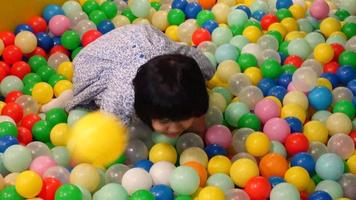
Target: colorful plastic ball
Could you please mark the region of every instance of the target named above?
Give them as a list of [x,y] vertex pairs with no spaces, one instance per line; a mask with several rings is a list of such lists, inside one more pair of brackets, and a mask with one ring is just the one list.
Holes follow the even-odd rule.
[[29,166],[32,160],[31,151],[27,148],[23,146],[19,145],[15,144],[17,145],[13,145],[6,149],[6,150],[3,155],[2,162],[3,160],[3,164],[8,171],[13,172],[21,172],[27,169]]
[[207,21],[203,23],[201,27],[207,30],[211,33],[213,33],[214,30],[219,26],[217,22],[213,20],[207,20]]
[[269,180],[269,184],[270,183],[272,187],[274,187],[279,184],[285,182],[285,180],[281,177],[276,176],[272,176],[267,180]]
[[198,199],[201,200],[214,200],[212,199],[220,200],[224,200],[225,198],[224,193],[219,187],[213,186],[208,186],[204,188],[199,192]]
[[334,61],[331,61],[331,62],[324,64],[323,69],[323,71],[327,73],[331,73],[336,74],[337,70],[338,70],[340,65],[338,65],[340,64]]
[[184,11],[188,19],[192,18],[196,18],[196,17],[198,14],[202,9],[202,8],[198,3],[194,2],[190,3],[189,3],[185,6]]
[[189,161],[191,162],[187,162],[183,165],[186,166],[193,168],[196,171],[199,177],[200,181],[199,180],[200,184],[200,187],[204,187],[206,184],[207,179],[208,175],[208,173],[205,167],[199,163],[194,161]]
[[37,40],[37,42],[38,46],[45,50],[47,52],[49,52],[54,45],[53,39],[47,34],[44,32],[40,32],[36,34]]
[[263,93],[265,95],[263,96],[267,96],[269,89],[277,85],[276,81],[274,79],[270,78],[263,78],[258,84],[258,86]]
[[216,126],[209,127],[205,135],[205,140],[207,144],[216,144],[220,145],[225,148],[228,148],[231,144],[232,140],[232,136],[230,130],[226,127],[222,125],[214,125]]
[[51,18],[57,15],[64,15],[64,11],[63,10],[60,6],[52,4],[51,4],[44,8],[44,9],[42,14],[44,19],[48,22],[49,22]]
[[61,186],[61,184],[59,180],[54,178],[44,178],[43,180],[43,184],[41,192],[37,195],[40,197],[46,199],[54,199],[56,190]]
[[50,133],[51,127],[47,121],[41,120],[34,124],[34,126],[32,128],[32,132],[35,139],[44,143],[49,142],[50,140]]
[[261,175],[267,178],[269,178],[272,176],[276,176],[283,177],[288,168],[288,163],[286,159],[282,156],[278,154],[274,153],[270,153],[264,156],[263,156],[259,164]]
[[261,67],[261,69],[263,77],[268,78],[276,78],[282,73],[282,69],[280,65],[277,61],[272,59],[265,60]]
[[100,22],[97,26],[98,31],[99,31],[103,34],[107,33],[114,29],[115,29],[115,27],[113,23],[111,21],[107,20],[104,20]]
[[352,123],[349,117],[343,113],[335,113],[331,115],[330,115],[327,120],[326,122],[326,126],[329,131],[329,135],[334,135],[338,133],[341,133],[348,134],[351,132],[352,128]]
[[227,155],[227,151],[221,146],[217,144],[209,144],[211,145],[207,145],[204,149],[204,151],[205,151],[209,158],[211,158],[218,155]]
[[56,36],[58,36],[62,34],[68,29],[70,28],[70,22],[69,18],[63,15],[57,15],[53,17],[52,17],[48,24],[49,26],[49,30]]
[[280,108],[274,101],[265,98],[257,103],[254,109],[255,114],[258,116],[262,123],[266,123],[269,120],[280,115]]
[[293,5],[293,1],[289,0],[277,0],[276,3],[276,7],[277,9],[288,8],[292,5]]
[[62,200],[69,199],[67,198],[74,199],[82,199],[82,195],[83,196],[79,187],[73,184],[64,184],[58,188],[55,194],[55,199]]
[[320,1],[322,0],[318,1],[313,2],[313,3],[310,8],[310,15],[315,18],[319,20],[323,19],[327,17],[329,13],[329,5],[324,1]]
[[277,79],[279,85],[285,88],[288,88],[288,86],[292,80],[292,74],[290,73],[283,73],[278,77],[278,81]]
[[245,37],[251,42],[256,43],[258,39],[262,36],[262,34],[261,30],[254,26],[247,26],[249,27],[245,28],[242,34]]
[[324,64],[330,62],[334,57],[334,53],[333,49],[330,44],[325,43],[321,43],[316,46],[313,53],[314,53],[314,58],[320,62]]
[[28,22],[28,25],[32,28],[34,33],[43,32],[45,32],[47,28],[47,24],[45,20],[41,17],[37,16],[34,16],[30,18]]
[[341,100],[334,105],[333,109],[333,113],[335,113],[340,112],[345,114],[351,119],[353,119],[356,113],[355,108],[352,102],[345,100]]
[[227,157],[218,155],[219,156],[215,156],[210,159],[208,165],[208,171],[210,175],[216,174],[218,173],[222,173],[229,174],[231,165],[231,162]]
[[320,30],[324,35],[324,36],[328,37],[333,33],[341,30],[341,24],[337,19],[330,17],[323,19],[320,24]]
[[168,20],[169,24],[174,25],[178,25],[182,24],[185,20],[185,15],[183,11],[179,9],[173,9],[168,12]]
[[7,96],[10,92],[15,91],[21,91],[23,89],[23,85],[22,81],[18,77],[11,75],[7,76],[1,81],[1,84],[0,89],[3,96]]
[[275,86],[271,88],[268,91],[267,95],[270,96],[274,96],[280,100],[281,102],[287,93],[287,89],[281,86]]
[[129,194],[131,194],[136,191],[140,189],[150,189],[152,186],[152,179],[149,173],[143,169],[141,168],[132,168],[125,172],[125,173],[123,176],[122,181],[122,185],[126,190]]
[[286,149],[289,155],[294,155],[301,152],[305,152],[308,150],[309,146],[309,142],[306,136],[300,133],[296,133],[288,136],[285,142]]
[[355,97],[356,95],[356,80],[355,79],[353,80],[348,82],[347,86],[352,92]]
[[280,183],[273,188],[270,195],[270,199],[273,200],[281,200],[286,199],[288,198],[290,200],[299,200],[300,198],[300,194],[296,187],[293,185],[289,183]]
[[36,173],[32,171],[24,171],[17,176],[15,185],[16,189],[17,192],[22,196],[28,198],[32,198],[36,196],[40,193],[42,186],[42,181],[40,176]]
[[23,115],[23,109],[19,104],[12,102],[11,103],[7,103],[3,108],[1,112],[2,115],[5,115],[10,117],[16,122],[18,122],[22,119]]
[[341,31],[342,29],[342,31],[347,37],[349,39],[356,35],[356,27],[355,23],[347,23],[343,25]]
[[193,168],[185,166],[178,166],[172,173],[170,177],[170,185],[174,191],[178,194],[183,195],[190,195],[192,194],[198,189],[199,185],[199,177],[197,173]]
[[174,0],[172,3],[172,7],[173,9],[177,9],[184,10],[184,9],[188,3],[187,0]]
[[2,153],[9,147],[13,145],[19,144],[19,143],[16,137],[9,135],[4,135],[6,136],[1,136],[0,139],[0,152]]
[[344,169],[344,165],[343,161],[339,155],[332,153],[327,153],[322,155],[321,155],[316,162],[315,170],[316,172],[322,179],[327,180],[339,180],[341,177],[343,173]]
[[107,1],[103,2],[100,6],[100,10],[102,10],[109,19],[111,19],[115,17],[117,15],[118,9],[117,5],[113,2],[110,2]]
[[315,87],[315,88],[311,90],[308,94],[308,99],[310,104],[314,109],[319,110],[324,110],[328,108],[331,105],[332,101],[332,93],[325,87]]
[[324,124],[322,122],[318,121],[309,121],[311,122],[307,122],[304,126],[304,134],[308,139],[311,142],[317,141],[322,143],[326,143],[328,138],[328,130]]
[[151,161],[147,160],[141,160],[137,162],[134,164],[134,167],[145,169],[148,173],[149,172],[151,167],[152,167],[153,163]]
[[284,119],[276,118],[272,118],[266,122],[264,126],[263,131],[269,138],[270,140],[274,140],[282,142],[284,142],[290,133],[290,129],[288,124]]
[[161,161],[154,164],[153,165],[150,170],[150,172],[149,172],[152,178],[154,185],[162,184],[167,185],[169,185],[169,178],[175,167],[172,163],[165,161]]
[[338,78],[343,84],[347,84],[350,81],[354,80],[356,76],[356,70],[351,66],[345,65],[347,66],[339,66],[341,67],[337,70],[336,74]]
[[289,168],[286,172],[284,178],[285,179],[287,183],[293,184],[299,191],[304,191],[307,187],[308,183],[310,179],[309,175],[306,169],[303,168],[298,166],[296,166]]
[[200,28],[196,30],[195,31],[192,36],[192,41],[195,45],[199,46],[198,45],[201,43],[205,41],[211,41],[211,36],[210,32],[205,29],[201,28]]
[[249,159],[245,158],[240,158],[242,159],[239,159],[233,163],[230,169],[230,176],[236,185],[240,187],[244,187],[250,178],[258,176],[259,172],[259,170],[257,164],[253,161]]
[[269,139],[266,135],[261,132],[254,132],[248,136],[245,143],[247,152],[254,156],[256,156],[260,157],[268,153],[271,145]]
[[311,154],[305,152],[301,152],[293,156],[291,160],[291,165],[292,167],[297,166],[301,167],[308,171],[309,174],[312,174],[314,172],[315,168],[315,162]]
[[156,200],[172,200],[174,199],[174,195],[172,189],[165,185],[154,185],[150,190],[150,191],[154,196]]
[[240,5],[235,8],[238,9],[243,10],[247,15],[249,19],[251,16],[251,11],[249,7],[245,5]]
[[252,13],[252,17],[258,20],[261,20],[262,19],[265,14],[266,16],[266,13],[262,10],[257,10]]
[[16,62],[21,61],[22,57],[22,52],[20,48],[14,45],[8,45],[10,46],[6,46],[2,53],[3,60],[8,64],[14,64]]
[[9,135],[16,137],[18,136],[18,131],[15,124],[12,123],[7,121],[4,121],[0,123],[0,137],[4,136]]
[[264,177],[258,176],[250,179],[246,184],[244,189],[251,198],[256,199],[265,199],[269,197],[271,190],[272,189],[270,184],[266,178]]
[[264,15],[261,19],[261,25],[264,30],[267,30],[270,25],[279,21],[279,20],[275,15],[271,14],[268,14]]
[[221,173],[217,173],[215,174],[210,176],[207,182],[207,185],[210,186],[214,186],[219,188],[225,192],[223,193],[226,193],[230,191],[234,188],[234,184],[232,180],[228,175]]
[[80,44],[80,38],[78,34],[74,31],[65,31],[61,37],[61,44],[66,48],[70,50],[73,50],[77,48]]
[[158,143],[152,147],[149,153],[149,160],[153,162],[154,163],[161,161],[167,161],[173,163],[175,163],[177,159],[177,155],[176,151],[172,145],[165,143]]
[[[215,19],[214,15],[211,11],[207,10],[203,10],[199,12],[197,16],[197,21],[198,25],[202,27],[204,23],[205,24],[207,21],[211,20],[214,20]],[[210,30],[209,32],[211,32]]]
[[52,99],[53,95],[53,91],[52,87],[48,84],[44,82],[40,82],[35,84],[33,89],[32,92],[32,96],[39,104],[43,104],[47,103]]
[[238,26],[242,26],[247,22],[248,18],[247,14],[243,11],[239,9],[234,9],[233,11],[232,9],[228,16],[228,25],[233,26],[233,25]]
[[310,200],[332,200],[332,198],[327,192],[323,191],[316,191],[312,193],[309,197]]
[[83,34],[82,39],[82,44],[83,46],[87,46],[88,44],[92,42],[98,38],[102,35],[102,33],[96,30],[91,30],[87,31],[87,32]]
[[334,88],[339,87],[337,86],[341,83],[340,82],[335,74],[331,73],[324,73],[319,77],[324,78],[325,78],[332,84],[332,88]]
[[19,33],[23,31],[25,31],[34,32],[31,26],[30,26],[26,24],[21,24],[17,26],[16,25],[15,32],[13,32],[17,35]]

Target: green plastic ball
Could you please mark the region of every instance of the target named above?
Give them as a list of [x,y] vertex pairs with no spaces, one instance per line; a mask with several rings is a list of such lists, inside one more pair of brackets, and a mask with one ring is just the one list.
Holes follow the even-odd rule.
[[241,26],[236,25],[233,25],[229,26],[229,27],[233,35],[234,36],[238,35],[242,35],[243,29],[245,29]]
[[335,16],[337,16],[337,17],[340,21],[344,21],[346,18],[350,16],[350,14],[347,10],[343,9],[339,9],[335,12]]
[[261,30],[262,30],[262,26],[261,25],[258,21],[253,20],[249,20],[244,24],[244,28],[246,28],[250,26],[254,26]]
[[261,128],[261,122],[258,117],[254,114],[250,113],[246,113],[239,119],[238,123],[238,127],[241,128],[250,128],[256,131],[259,131]]
[[356,67],[356,52],[349,51],[345,51],[341,53],[338,60],[339,60],[339,64],[342,65],[350,65],[354,67],[355,69]]
[[13,185],[6,187],[0,191],[0,199],[3,200],[25,200],[24,198],[17,193],[15,186],[11,186]]
[[184,12],[179,9],[173,9],[168,12],[168,21],[170,25],[178,25],[182,24],[185,20],[185,16]]
[[315,184],[316,185],[320,183],[323,179],[321,178],[316,174],[313,176],[312,175],[312,179]]
[[87,14],[90,14],[92,11],[97,10],[100,8],[98,3],[94,0],[87,0],[82,6],[83,11]]
[[225,27],[219,27],[215,29],[212,34],[212,42],[219,46],[223,44],[229,43],[233,36],[233,35],[230,29]]
[[38,75],[40,76],[41,80],[47,82],[52,75],[56,74],[56,71],[51,67],[47,65],[40,67],[37,72]]
[[276,31],[268,31],[267,34],[273,36],[278,42],[280,45],[283,41],[283,37],[280,32]]
[[50,125],[47,121],[43,120],[40,120],[33,125],[32,129],[32,133],[35,139],[44,143],[50,142],[50,133],[51,129]]
[[356,35],[356,23],[347,23],[343,25],[342,30],[342,31],[347,37],[349,39]]
[[355,107],[352,102],[345,100],[341,100],[334,105],[333,109],[333,113],[338,113],[338,112],[346,114],[351,120],[355,117],[356,110]]
[[80,189],[76,186],[72,184],[65,184],[61,186],[57,189],[57,190],[55,194],[55,200],[77,200],[82,199],[82,195],[83,196]]
[[41,67],[48,64],[47,63],[47,62],[45,58],[41,56],[37,55],[33,56],[29,59],[28,64],[30,65],[32,73],[33,72],[37,72],[37,70]]
[[[80,46],[81,42],[80,40],[80,36],[74,31],[70,31],[72,30],[64,32],[62,36],[61,37],[61,44],[66,48],[70,50],[73,50]],[[97,12],[101,12],[103,11],[99,11]],[[95,21],[91,19],[91,20],[95,22]],[[92,11],[95,12],[97,11]]]
[[277,10],[275,14],[278,18],[279,20],[280,21],[284,19],[285,18],[293,17],[291,12],[286,8],[282,8],[282,9]]
[[282,69],[283,71],[283,73],[288,73],[293,74],[297,69],[297,67],[291,64],[286,64],[288,65],[283,65]]
[[50,84],[53,88],[57,82],[61,80],[67,80],[65,76],[58,74],[54,74],[52,75],[51,75],[48,81],[49,85]]
[[129,199],[130,200],[155,200],[155,198],[153,194],[147,190],[142,190],[144,189],[140,190],[139,190],[133,193],[132,194]]
[[[107,17],[103,11],[99,10],[96,10],[92,11],[89,15],[89,19],[95,23],[97,25],[101,22],[107,19]],[[73,50],[76,48],[72,49]]]
[[236,127],[234,128],[238,127],[238,124],[241,117],[246,114],[250,111],[248,106],[246,104],[238,102],[234,102],[230,104],[229,104],[226,109],[224,113],[224,118],[229,125],[229,126]]
[[54,127],[56,125],[60,123],[66,123],[67,121],[68,116],[65,110],[61,108],[54,108],[46,112],[46,120],[48,123],[50,127]]
[[246,53],[242,53],[238,59],[238,63],[240,66],[242,72],[244,72],[247,68],[252,67],[256,67],[258,63],[256,57],[252,54]]
[[127,17],[130,21],[131,23],[137,18],[132,12],[129,8],[127,8],[122,11],[122,15]]
[[14,137],[17,137],[18,135],[18,131],[16,125],[13,124],[13,123],[6,121],[2,121],[4,122],[0,122],[0,137],[8,135],[10,135]]
[[154,2],[156,1],[150,3],[151,7],[155,9],[157,11],[159,11],[161,6],[162,5],[158,2]]
[[22,92],[26,95],[32,95],[32,90],[34,86],[36,83],[31,83],[24,85],[24,86],[22,90]]
[[268,59],[264,61],[261,67],[262,74],[264,78],[272,78],[274,79],[280,76],[283,71],[281,65],[276,60],[272,59]]
[[290,55],[289,54],[288,51],[289,41],[285,41],[281,43],[280,42],[279,51],[281,52],[286,56]]
[[71,59],[74,60],[74,59],[77,55],[82,49],[82,47],[79,47],[74,50],[73,51],[71,55]]
[[38,74],[34,73],[30,73],[26,75],[25,75],[23,79],[23,84],[27,85],[28,84],[42,82],[42,80],[40,76]]
[[106,16],[110,19],[114,18],[117,14],[118,9],[117,8],[116,4],[114,2],[108,1],[103,2],[100,6],[100,10],[104,12]]
[[206,21],[210,20],[214,20],[215,18],[214,14],[211,11],[207,10],[203,10],[199,12],[197,16],[197,22],[199,26],[202,26]]

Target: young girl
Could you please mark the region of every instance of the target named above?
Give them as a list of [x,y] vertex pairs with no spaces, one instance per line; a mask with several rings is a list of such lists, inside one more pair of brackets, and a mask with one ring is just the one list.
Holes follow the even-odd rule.
[[204,80],[209,80],[214,73],[214,69],[208,58],[196,49],[185,45],[181,45],[169,40],[161,31],[149,25],[129,25],[118,28],[99,38],[84,48],[73,61],[74,69],[73,86],[74,84],[73,99],[65,109],[69,110],[80,107],[80,108],[99,109],[116,114],[125,124],[129,124],[136,116],[155,131],[167,134],[172,137],[176,137],[185,130],[190,129],[200,132],[204,131],[203,117],[208,108],[208,96]]

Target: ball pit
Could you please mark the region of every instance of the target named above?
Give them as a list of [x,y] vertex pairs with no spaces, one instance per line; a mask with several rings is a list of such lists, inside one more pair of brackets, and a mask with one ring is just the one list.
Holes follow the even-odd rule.
[[[19,24],[14,31],[0,31],[0,112],[0,199],[80,199],[109,200],[113,199],[148,200],[188,200],[253,199],[290,200],[299,199],[322,200],[336,199],[341,200],[356,199],[354,188],[356,181],[356,110],[356,37],[356,0],[331,1],[325,0],[278,0],[274,1],[248,0],[128,0],[84,0],[76,1],[70,0],[61,5],[48,5],[41,15],[31,17],[26,23]],[[136,24],[151,24],[161,30],[174,41],[196,46],[203,52],[216,67],[216,73],[208,83],[209,95],[209,109],[206,116],[207,131],[203,137],[191,132],[175,138],[168,138],[160,133],[153,132],[143,124],[137,123],[124,127],[115,117],[79,109],[66,113],[63,107],[44,109],[48,103],[56,100],[72,88],[73,70],[72,61],[82,48],[114,29],[131,23]]]

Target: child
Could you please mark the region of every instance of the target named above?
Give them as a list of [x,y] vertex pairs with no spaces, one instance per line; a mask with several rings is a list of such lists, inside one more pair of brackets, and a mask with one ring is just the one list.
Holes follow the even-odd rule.
[[208,96],[204,79],[209,80],[214,73],[214,69],[208,58],[196,49],[185,45],[181,45],[169,40],[161,31],[149,25],[130,25],[118,28],[99,38],[84,48],[73,61],[74,68],[73,86],[74,84],[73,99],[65,109],[70,110],[77,107],[95,109],[99,109],[116,114],[125,124],[129,124],[133,119],[135,115],[155,131],[164,133],[171,137],[176,137],[185,130],[190,129],[200,132],[204,131],[203,117],[208,108]]

